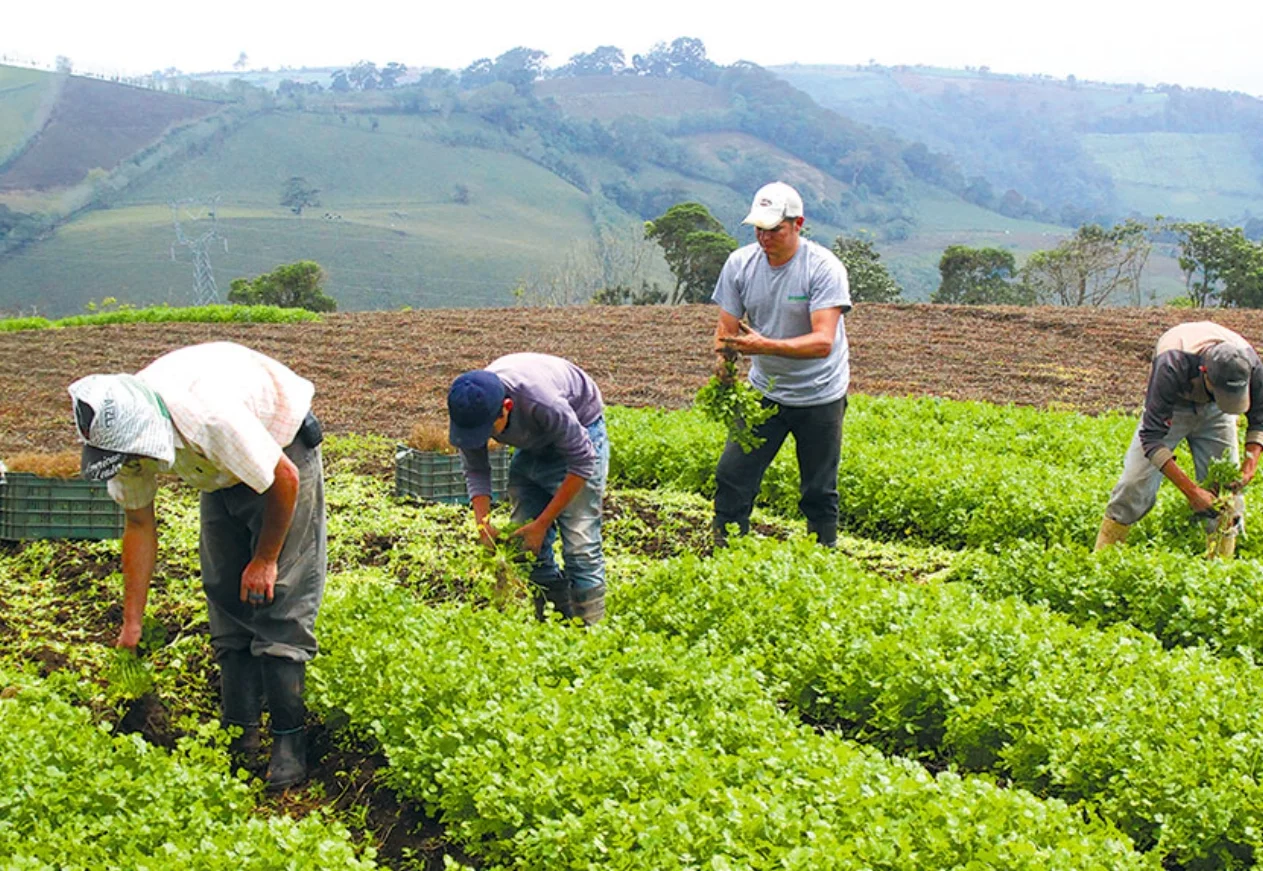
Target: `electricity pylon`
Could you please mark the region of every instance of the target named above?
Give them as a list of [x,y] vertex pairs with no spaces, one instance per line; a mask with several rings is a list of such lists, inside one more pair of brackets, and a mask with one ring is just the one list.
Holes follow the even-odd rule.
[[[169,203],[176,236],[176,243],[191,249],[194,267],[194,301],[197,306],[219,303],[219,297],[209,255],[209,246],[216,240],[222,240],[225,253],[227,249],[227,239],[218,232],[216,212],[219,196],[208,199],[191,199]],[[185,234],[181,225],[181,214],[182,210],[188,219],[201,223],[209,220],[209,228],[199,235],[191,238]],[[174,243],[171,248],[172,260],[177,260]]]

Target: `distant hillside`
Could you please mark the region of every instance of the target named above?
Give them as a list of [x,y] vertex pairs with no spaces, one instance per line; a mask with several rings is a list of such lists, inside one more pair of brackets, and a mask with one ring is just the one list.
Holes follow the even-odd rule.
[[[108,170],[163,136],[173,124],[196,119],[222,109],[221,104],[169,94],[158,100],[152,91],[76,76],[61,78],[46,76],[44,87],[57,87],[56,100],[45,119],[27,109],[26,118],[3,115],[5,138],[20,143],[0,166],[0,191],[38,191],[73,186],[95,167]],[[0,75],[0,89],[9,78],[21,79],[21,71]],[[42,85],[33,81],[28,87],[38,91]],[[20,126],[9,128],[8,121],[15,120]]]
[[[963,176],[950,157],[822,107],[800,90],[753,64],[698,65],[692,76],[591,75],[541,79],[496,71],[501,59],[463,72],[427,71],[405,87],[330,91],[314,74],[267,91],[236,80],[223,92],[197,81],[197,92],[218,94],[217,101],[70,77],[71,95],[53,109],[66,135],[32,138],[20,158],[0,169],[0,201],[25,221],[6,238],[0,224],[0,310],[68,314],[108,295],[133,303],[194,301],[195,257],[210,265],[222,297],[235,277],[254,276],[296,259],[314,259],[327,269],[327,290],[347,309],[561,302],[585,299],[595,288],[672,282],[657,247],[643,240],[642,223],[684,199],[703,202],[742,244],[754,238],[740,223],[754,189],[774,177],[790,180],[804,193],[811,236],[827,246],[841,232],[872,237],[910,299],[925,299],[937,285],[937,260],[949,243],[1006,247],[1018,257],[1055,245],[1067,227],[967,201]],[[294,177],[312,190],[312,203],[294,210],[281,204],[282,188]],[[1173,273],[1155,258],[1153,292],[1162,297],[1174,292]],[[32,92],[55,93],[52,75],[20,83]],[[31,112],[31,97],[5,103],[0,89],[0,111]],[[102,106],[127,106],[120,117],[89,109],[100,92]],[[46,187],[35,190],[33,167],[44,167]],[[70,156],[56,142],[86,143]],[[122,116],[129,139],[108,127]]]
[[[887,126],[899,136],[952,156],[965,176],[983,178],[969,193],[974,202],[1029,216],[1043,208],[1049,218],[1068,224],[1099,218],[1160,214],[1197,220],[1238,220],[1263,213],[1263,101],[1242,94],[1167,86],[1154,88],[992,73],[915,67],[862,67],[792,65],[773,68],[776,73],[829,108],[869,124]],[[1003,202],[1008,189],[1021,196]]]
[[57,100],[59,90],[64,78],[49,75],[40,71],[0,66],[0,170],[25,146],[34,131],[43,127]]

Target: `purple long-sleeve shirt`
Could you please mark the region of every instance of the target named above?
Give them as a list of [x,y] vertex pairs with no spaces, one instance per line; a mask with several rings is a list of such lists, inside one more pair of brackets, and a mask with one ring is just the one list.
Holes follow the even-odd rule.
[[[560,357],[535,353],[516,353],[497,358],[485,368],[500,378],[513,405],[505,429],[493,437],[499,442],[529,452],[555,451],[565,458],[568,472],[586,480],[597,471],[597,454],[586,429],[603,415],[604,406],[600,391],[594,380],[578,366]],[[487,448],[460,449],[462,465],[470,497],[492,494],[491,471]]]

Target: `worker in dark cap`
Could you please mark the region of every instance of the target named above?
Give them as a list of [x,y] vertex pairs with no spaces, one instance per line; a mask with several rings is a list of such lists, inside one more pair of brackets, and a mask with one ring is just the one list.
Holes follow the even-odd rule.
[[[1150,374],[1142,417],[1124,459],[1123,474],[1111,494],[1096,543],[1096,550],[1124,541],[1131,527],[1152,509],[1163,477],[1178,487],[1195,513],[1203,517],[1219,557],[1230,558],[1235,551],[1237,533],[1243,528],[1244,501],[1238,492],[1232,530],[1218,530],[1219,518],[1212,508],[1217,494],[1199,486],[1212,460],[1228,457],[1238,462],[1238,415],[1247,415],[1247,429],[1239,489],[1252,480],[1263,448],[1263,366],[1257,353],[1241,335],[1211,322],[1192,322],[1170,328],[1158,341]],[[1186,439],[1195,464],[1196,482],[1175,462],[1174,449]]]
[[[484,543],[492,546],[499,534],[489,521],[492,488],[488,439],[516,447],[509,469],[508,490],[515,531],[525,549],[537,555],[531,574],[537,616],[543,618],[548,603],[565,618],[578,617],[589,626],[603,619],[606,584],[601,532],[602,502],[610,458],[601,393],[593,379],[578,366],[560,357],[534,353],[518,353],[497,358],[484,369],[469,371],[455,378],[448,395],[451,443],[459,450],[474,515]],[[564,571],[556,563],[552,547],[560,531]]]

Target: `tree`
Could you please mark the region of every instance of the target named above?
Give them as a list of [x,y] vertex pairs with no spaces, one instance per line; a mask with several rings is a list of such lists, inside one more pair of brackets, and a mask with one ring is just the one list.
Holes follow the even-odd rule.
[[319,206],[320,202],[317,197],[319,190],[311,186],[304,177],[295,176],[289,178],[282,186],[280,204],[288,208],[296,215],[301,215],[304,208]]
[[633,69],[637,75],[657,77],[681,77],[690,78],[713,85],[719,80],[720,68],[707,58],[704,43],[700,39],[689,37],[679,37],[668,45],[659,41],[646,55],[633,55]]
[[1230,300],[1242,300],[1253,295],[1250,287],[1237,287],[1243,282],[1251,284],[1257,247],[1250,242],[1240,227],[1227,228],[1204,222],[1178,222],[1168,226],[1176,235],[1180,250],[1178,262],[1186,280],[1186,292],[1194,307],[1207,307],[1221,297],[1227,304],[1241,304]]
[[271,305],[289,308],[300,308],[315,312],[331,312],[337,309],[336,300],[324,293],[321,286],[325,278],[324,270],[315,261],[302,261],[279,267],[274,271],[252,279],[240,278],[232,280],[228,299],[230,303],[246,305]]
[[1073,306],[1101,307],[1125,295],[1125,301],[1138,305],[1140,298],[1140,276],[1151,250],[1146,224],[1129,220],[1107,230],[1096,224],[1082,225],[1071,238],[1064,241],[1054,249],[1034,252],[1022,270],[1022,280],[1039,302]]
[[397,62],[389,62],[386,66],[379,71],[378,76],[380,83],[380,87],[384,89],[392,89],[396,87],[398,81],[407,71],[407,66]]
[[243,51],[239,53],[238,57],[232,66],[237,70],[243,70],[247,68],[248,64],[248,57],[247,52]]
[[337,92],[342,93],[351,91],[351,86],[346,70],[338,70],[330,74],[331,79],[330,90]]
[[581,53],[573,55],[568,63],[559,69],[556,74],[561,77],[570,76],[576,77],[591,76],[616,75],[623,73],[627,68],[623,50],[611,45],[597,47],[591,53]]
[[837,236],[832,250],[846,266],[851,299],[855,302],[895,302],[901,300],[901,288],[880,261],[880,255],[875,249],[872,240]]
[[931,302],[953,304],[1032,304],[1033,297],[1026,288],[1012,280],[1017,270],[1012,252],[994,248],[973,248],[954,244],[945,249],[939,264],[941,286],[931,295]]
[[549,57],[546,52],[519,46],[499,55],[492,66],[492,70],[495,80],[510,84],[518,94],[523,96],[529,93],[533,82],[542,74],[544,61]]
[[380,82],[377,67],[372,61],[362,60],[352,67],[347,76],[351,84],[363,91],[378,89]]
[[488,85],[496,81],[493,64],[490,58],[482,58],[474,61],[460,72],[460,85],[462,89],[470,90]]
[[711,215],[704,205],[694,202],[686,202],[674,205],[658,218],[645,224],[645,238],[657,241],[662,248],[668,265],[676,280],[676,286],[668,298],[668,304],[705,301],[710,296],[727,255],[737,248],[737,241],[724,232],[722,224]]

